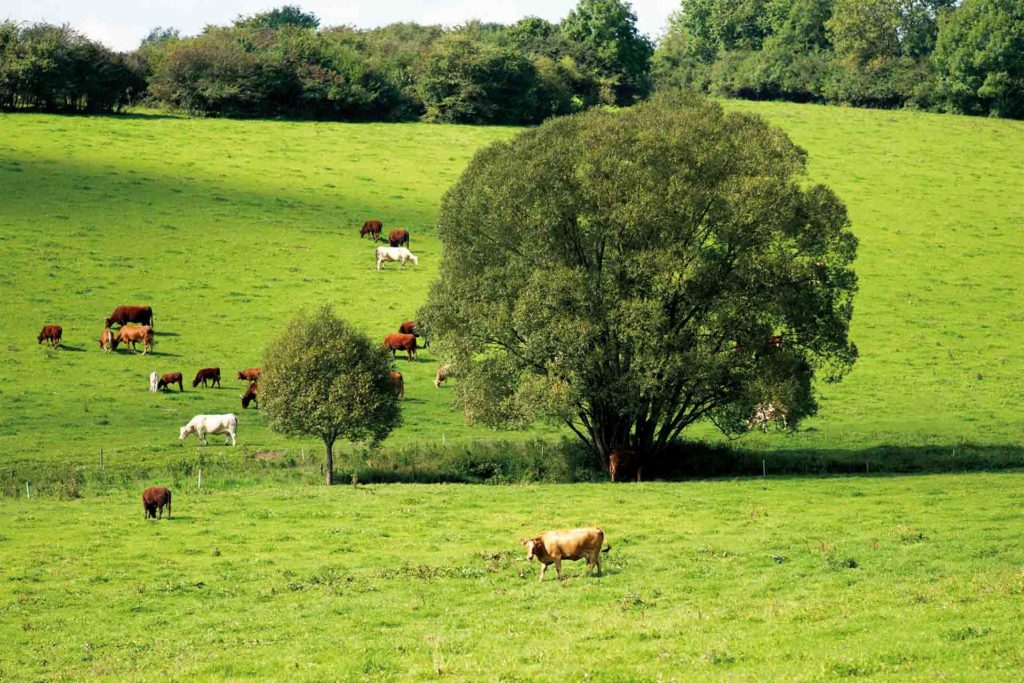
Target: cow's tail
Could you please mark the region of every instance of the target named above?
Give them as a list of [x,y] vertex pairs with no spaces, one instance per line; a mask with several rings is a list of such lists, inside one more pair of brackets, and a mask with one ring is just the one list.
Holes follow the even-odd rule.
[[167,509],[168,515],[168,519],[172,518],[171,517],[171,509],[172,495],[171,491],[168,490]]
[[608,553],[611,549],[610,543],[609,545],[607,545],[600,551],[603,553]]

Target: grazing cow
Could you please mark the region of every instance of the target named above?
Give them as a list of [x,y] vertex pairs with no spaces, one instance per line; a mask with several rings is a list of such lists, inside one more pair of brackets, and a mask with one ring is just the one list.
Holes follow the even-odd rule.
[[237,373],[237,379],[252,382],[258,381],[261,375],[261,368],[255,367],[245,369]]
[[153,309],[149,306],[117,306],[109,317],[105,319],[105,327],[110,327],[115,323],[121,326],[131,323],[136,323],[153,327]]
[[404,380],[401,373],[397,371],[391,371],[389,377],[390,380],[399,399],[400,400],[404,399]]
[[163,508],[166,507],[169,520],[171,517],[171,492],[167,488],[161,487],[149,487],[142,493],[142,499],[144,510],[144,519],[153,518],[162,518]]
[[418,266],[418,258],[405,247],[378,247],[376,251],[377,271],[381,270],[382,264],[386,262],[400,262],[400,267],[404,269],[406,261],[411,261],[414,266]]
[[183,392],[183,378],[181,372],[170,372],[162,375],[157,384],[158,390],[168,390],[176,383],[179,387],[179,392]]
[[417,346],[416,341],[416,336],[412,334],[391,333],[386,335],[384,341],[383,346],[391,350],[394,358],[397,350],[402,350],[408,352],[408,361],[412,361],[416,355]]
[[222,415],[197,415],[186,425],[180,428],[179,440],[185,440],[189,434],[195,433],[200,443],[207,444],[206,434],[226,434],[225,446],[229,439],[232,446],[236,445],[237,416],[233,414],[224,414]]
[[770,423],[775,422],[780,422],[784,428],[788,428],[787,419],[787,412],[784,407],[773,402],[761,403],[754,406],[753,414],[748,420],[746,425],[748,430],[758,426],[764,433],[769,430]]
[[452,366],[449,364],[444,364],[439,366],[436,372],[434,383],[436,389],[440,389],[443,382],[447,381],[452,374]]
[[114,334],[112,330],[108,327],[103,330],[99,338],[99,347],[107,353],[111,352],[113,346]]
[[774,335],[768,337],[766,342],[768,347],[777,348],[782,347],[783,337],[780,335]]
[[195,389],[201,382],[206,389],[208,381],[211,386],[215,385],[220,388],[220,380],[221,372],[219,367],[211,367],[209,368],[203,368],[198,371],[193,381],[192,385]]
[[241,404],[243,409],[247,409],[250,403],[254,403],[254,407],[258,408],[258,399],[257,401],[258,386],[258,382],[252,382],[249,386],[246,391],[241,397]]
[[[537,558],[542,565],[539,580],[543,580],[547,568],[551,563],[555,564],[558,578],[562,578],[561,564],[563,560],[574,561],[586,557],[588,569],[597,568],[597,575],[601,575],[600,555],[605,537],[603,530],[596,527],[585,528],[552,530],[545,532],[534,538],[520,540],[527,550],[527,561]],[[610,546],[602,551],[610,551]]]
[[363,225],[360,231],[360,237],[362,238],[368,234],[370,234],[373,238],[374,242],[378,242],[383,225],[382,221],[378,220],[366,220]]
[[112,349],[116,350],[119,344],[130,344],[133,352],[137,352],[136,342],[142,342],[144,346],[143,354],[153,351],[153,340],[154,336],[152,327],[143,325],[125,325],[120,328],[112,341]]
[[44,341],[52,342],[53,348],[55,349],[61,344],[62,328],[60,325],[44,325],[37,338],[40,344]]
[[388,242],[391,247],[409,247],[410,235],[407,229],[397,229],[389,232],[388,237]]
[[643,461],[639,454],[633,451],[622,449],[614,449],[609,455],[609,474],[612,482],[626,480],[635,477],[635,481],[639,483],[641,481],[643,468]]
[[149,378],[149,387],[150,391],[154,393],[158,391],[158,385],[160,377],[158,373],[154,371],[150,373]]

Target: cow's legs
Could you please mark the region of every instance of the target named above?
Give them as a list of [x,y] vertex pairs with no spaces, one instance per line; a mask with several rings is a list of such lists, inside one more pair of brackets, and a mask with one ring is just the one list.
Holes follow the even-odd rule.
[[562,578],[561,559],[556,559],[555,562],[556,570],[558,579],[561,580]]
[[543,581],[548,565],[542,562],[541,563],[541,569],[539,579],[539,581]]

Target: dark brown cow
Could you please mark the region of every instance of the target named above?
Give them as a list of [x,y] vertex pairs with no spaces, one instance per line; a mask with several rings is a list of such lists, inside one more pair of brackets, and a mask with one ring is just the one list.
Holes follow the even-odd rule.
[[418,332],[420,325],[419,321],[406,321],[400,324],[398,332],[404,334],[412,334],[418,338],[423,338],[424,340],[423,348],[429,348],[429,340]]
[[374,242],[377,242],[383,227],[382,221],[378,220],[366,220],[363,225],[360,231],[360,236],[361,238],[369,234],[373,237]]
[[112,340],[112,349],[116,351],[119,344],[123,344],[130,345],[133,352],[137,351],[136,344],[141,341],[144,345],[143,355],[153,349],[153,331],[151,327],[147,325],[125,325],[120,328]]
[[153,327],[153,309],[149,306],[117,306],[112,313],[105,321],[105,327],[111,327],[114,323],[123,326],[129,323],[136,323]]
[[221,372],[219,367],[211,367],[209,368],[203,368],[198,371],[193,381],[192,385],[195,389],[201,382],[205,389],[207,386],[207,382],[209,382],[211,386],[215,385],[220,388],[220,380]]
[[171,517],[171,492],[167,488],[161,487],[149,487],[142,493],[142,499],[144,510],[144,519],[153,518],[158,518],[158,509],[160,518],[162,518],[163,508],[166,507],[169,520]]
[[767,346],[775,348],[781,347],[783,342],[783,337],[780,335],[775,335],[767,337]]
[[61,344],[62,328],[60,325],[44,325],[37,338],[40,344],[44,341],[52,342],[53,348],[57,348]]
[[635,477],[635,482],[640,482],[643,468],[643,461],[639,454],[633,451],[622,449],[615,449],[609,455],[609,474],[612,482],[619,481]]
[[258,383],[254,381],[250,384],[245,393],[241,397],[241,402],[243,409],[247,409],[250,403],[254,403],[254,407],[258,408]]
[[389,377],[392,384],[399,399],[400,400],[404,399],[404,380],[402,374],[397,371],[391,371]]
[[389,232],[388,237],[389,245],[392,247],[397,247],[404,246],[409,247],[410,236],[408,230],[402,229],[397,229]]
[[259,380],[261,373],[261,369],[257,367],[245,369],[237,373],[237,379],[245,381],[254,382]]
[[412,361],[416,355],[417,344],[415,335],[411,334],[392,333],[387,335],[384,340],[384,346],[392,351],[394,357],[397,350],[405,350],[408,354],[408,361]]
[[180,392],[183,392],[183,378],[181,372],[170,372],[162,375],[158,381],[157,386],[158,390],[169,390],[174,384],[178,384]]

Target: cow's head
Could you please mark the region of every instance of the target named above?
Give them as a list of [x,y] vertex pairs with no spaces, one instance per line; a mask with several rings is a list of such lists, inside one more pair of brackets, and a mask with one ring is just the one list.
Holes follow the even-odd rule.
[[105,319],[105,327],[109,327],[116,321],[111,317],[109,317]]
[[527,549],[527,561],[531,560],[535,557],[542,558],[546,553],[543,543],[540,537],[529,539],[521,539],[521,544]]
[[412,262],[414,266],[418,266],[418,259],[415,255],[410,252],[408,257],[411,262]]
[[179,435],[179,440],[181,441],[185,440],[190,433],[191,433],[192,429],[191,425],[187,425],[180,428]]

